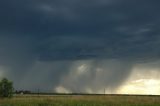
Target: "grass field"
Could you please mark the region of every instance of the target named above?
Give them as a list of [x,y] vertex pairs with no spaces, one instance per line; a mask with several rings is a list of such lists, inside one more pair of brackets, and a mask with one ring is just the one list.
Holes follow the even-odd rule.
[[120,95],[122,96],[112,95],[105,95],[107,96],[99,95],[79,95],[75,96],[71,95],[64,95],[59,96],[18,96],[14,97],[11,99],[0,99],[0,106],[160,106],[160,96],[126,96]]

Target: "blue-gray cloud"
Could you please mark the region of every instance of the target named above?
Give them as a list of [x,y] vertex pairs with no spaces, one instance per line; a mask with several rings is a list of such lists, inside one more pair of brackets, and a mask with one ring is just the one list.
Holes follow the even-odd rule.
[[159,9],[158,2],[152,1],[127,1],[123,0],[119,1],[114,0],[114,1],[107,0],[107,1],[102,0],[89,2],[90,1],[65,1],[61,2],[56,0],[52,1],[48,0],[44,1],[33,1],[29,0],[25,1],[20,1],[2,0],[0,10],[1,11],[0,28],[2,34],[6,33],[12,36],[16,36],[18,39],[18,36],[32,36],[31,39],[36,38],[38,53],[42,58],[59,59],[81,58],[106,57],[119,57],[144,57],[144,51],[147,56],[156,57],[160,51],[157,47],[159,44],[159,15],[158,11]]
[[[39,64],[43,64],[46,69],[46,73],[50,73],[54,78],[50,77],[42,81],[44,81],[52,83],[54,87],[64,75],[69,72],[70,68],[74,61],[85,60],[93,60],[99,62],[96,64],[99,64],[101,60],[109,60],[116,59],[122,61],[129,62],[127,69],[129,70],[134,63],[138,61],[142,61],[159,60],[160,48],[159,50],[160,40],[160,26],[159,1],[153,0],[136,0],[132,1],[122,0],[93,0],[92,2],[88,0],[67,0],[69,1],[61,0],[62,1],[54,0],[15,0],[1,0],[0,5],[0,65],[9,68],[7,75],[16,81],[27,82],[31,73],[42,73],[37,78],[37,83],[39,79],[44,72],[38,68]],[[55,64],[62,64],[62,67],[66,67],[66,71],[62,71],[61,66]],[[22,76],[17,80],[16,76]],[[16,86],[22,86],[19,82]],[[48,69],[46,63],[50,64]],[[57,81],[52,81],[54,79]],[[39,85],[43,86],[44,84]]]

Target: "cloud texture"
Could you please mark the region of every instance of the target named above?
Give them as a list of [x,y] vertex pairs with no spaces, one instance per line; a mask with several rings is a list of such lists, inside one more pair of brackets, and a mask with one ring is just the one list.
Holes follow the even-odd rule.
[[160,26],[159,1],[153,0],[136,0],[132,1],[124,0],[91,0],[93,1],[85,0],[67,0],[69,1],[61,0],[20,0],[1,0],[0,3],[0,77],[6,76],[13,80],[17,89],[27,89],[34,90],[38,88],[47,91],[55,90],[57,86],[62,86],[70,91],[77,92],[87,92],[89,91],[96,92],[106,87],[116,88],[126,80],[130,74],[132,69],[136,64],[141,63],[153,62],[159,60],[160,48],[159,49],[160,41]]

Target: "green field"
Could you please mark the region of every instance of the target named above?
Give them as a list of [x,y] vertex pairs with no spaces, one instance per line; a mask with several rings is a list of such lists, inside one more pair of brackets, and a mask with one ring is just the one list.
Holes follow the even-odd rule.
[[59,96],[18,96],[14,97],[11,99],[0,99],[0,106],[160,106],[160,96],[126,96],[120,95],[122,96],[110,95],[104,95],[106,96],[100,95],[74,95],[76,96],[72,95],[64,95]]

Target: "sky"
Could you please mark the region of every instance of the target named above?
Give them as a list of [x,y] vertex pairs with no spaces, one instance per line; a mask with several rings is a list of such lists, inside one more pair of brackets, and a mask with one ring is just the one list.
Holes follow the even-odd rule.
[[35,91],[39,90],[44,92],[77,93],[105,93],[128,94],[160,94],[160,33],[160,12],[159,14],[160,7],[159,5],[160,1],[154,0],[74,0],[0,0],[0,78],[6,77],[14,82],[14,87],[19,90],[23,89],[28,90]]

